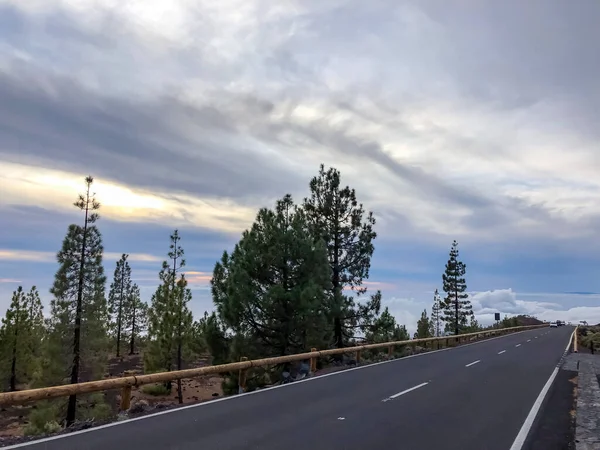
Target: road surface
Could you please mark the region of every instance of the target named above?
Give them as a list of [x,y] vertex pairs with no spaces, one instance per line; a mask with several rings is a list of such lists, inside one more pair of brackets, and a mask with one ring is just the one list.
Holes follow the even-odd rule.
[[514,334],[448,350],[440,351],[346,371],[251,394],[224,399],[68,435],[11,447],[30,450],[199,450],[299,450],[311,449],[350,450],[381,449],[432,450],[509,450],[544,386],[563,355],[573,329],[566,326],[552,329],[546,328]]

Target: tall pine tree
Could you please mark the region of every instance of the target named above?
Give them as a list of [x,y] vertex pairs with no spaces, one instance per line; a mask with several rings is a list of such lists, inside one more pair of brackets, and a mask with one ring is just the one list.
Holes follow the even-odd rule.
[[42,305],[36,288],[34,286],[27,294],[20,285],[13,294],[11,303],[3,319],[0,329],[0,370],[2,374],[2,379],[8,381],[8,390],[15,391],[19,383],[29,383],[32,379],[39,363],[40,347],[43,337],[43,324]]
[[116,357],[121,356],[121,344],[124,327],[124,311],[132,297],[132,292],[131,269],[127,260],[129,255],[122,253],[121,259],[116,264],[113,282],[111,283],[108,300],[109,311],[111,318],[111,330],[114,334]]
[[440,337],[441,333],[441,315],[440,296],[437,288],[434,293],[433,303],[431,311],[430,322],[430,335],[434,337]]
[[473,315],[471,302],[468,300],[467,287],[465,278],[466,270],[466,265],[459,260],[458,242],[454,239],[450,252],[449,259],[445,267],[445,271],[442,277],[443,283],[443,289],[446,294],[446,296],[441,304],[442,310],[442,319],[445,323],[445,331],[452,331],[457,335],[464,331],[468,326],[470,317]]
[[431,337],[430,332],[430,321],[427,315],[427,311],[423,310],[420,318],[417,323],[417,330],[414,335],[414,339],[421,339]]
[[[66,370],[70,373],[68,379],[72,384],[80,382],[80,373],[85,373],[86,380],[98,379],[105,370],[106,360],[108,312],[105,295],[105,287],[106,279],[102,263],[103,251],[101,233],[94,224],[99,217],[96,212],[100,206],[91,190],[93,179],[90,175],[85,180],[87,189],[74,205],[84,213],[83,226],[70,225],[61,249],[57,255],[59,266],[54,283],[50,291],[54,298],[51,302],[51,309],[49,345],[45,380],[62,384]],[[76,395],[69,396],[65,422],[68,427],[75,421],[77,404]]]
[[[192,298],[191,289],[188,288],[188,283],[184,273],[178,278],[174,292],[174,303],[176,310],[174,336],[176,351],[176,358],[177,370],[182,370],[184,358],[190,357],[190,346],[193,335],[193,316],[191,311],[189,310],[188,305]],[[183,397],[181,379],[177,380],[178,399],[179,403],[183,403]]]
[[[187,305],[191,298],[191,292],[187,287],[187,282],[183,275],[177,281],[177,275],[185,265],[184,251],[180,244],[181,239],[176,229],[170,238],[169,262],[164,261],[162,269],[159,275],[161,282],[153,296],[151,305],[148,311],[149,326],[148,331],[149,338],[148,347],[145,353],[145,366],[148,371],[171,371],[175,360],[178,368],[182,367],[184,354],[193,334],[193,320]],[[181,381],[178,379],[178,397],[181,404],[182,398]],[[166,382],[165,386],[169,392],[172,388],[171,382]]]
[[47,338],[47,332],[46,328],[42,302],[36,286],[33,286],[26,295],[26,305],[28,312],[28,322],[29,330],[28,334],[29,348],[29,361],[32,363],[27,367],[28,373],[26,378],[29,383],[39,378],[42,365],[43,355],[43,348]]
[[354,297],[343,294],[346,289],[352,291],[358,299],[365,294],[367,289],[363,284],[363,279],[368,279],[371,259],[374,249],[373,240],[377,237],[374,230],[375,220],[371,212],[367,213],[357,200],[355,190],[341,185],[340,172],[334,168],[327,170],[321,165],[318,175],[311,180],[310,185],[311,196],[304,200],[304,207],[315,240],[323,240],[327,248],[328,259],[331,271],[331,288],[328,295],[328,316],[333,326],[332,332],[334,345],[339,348],[344,347],[346,341],[352,338],[356,329],[367,330],[379,313],[381,295],[378,293],[365,302],[356,302]]
[[253,344],[253,354],[245,356],[281,356],[305,351],[312,346],[324,346],[323,331],[327,326],[324,303],[330,284],[329,268],[326,251],[322,241],[315,243],[303,210],[295,206],[290,194],[277,202],[274,210],[264,208],[260,210],[251,229],[245,232],[231,254],[225,252],[220,262],[215,265],[214,274],[211,284],[213,297],[220,319],[233,331],[239,340],[243,338]]
[[129,354],[132,355],[135,353],[136,343],[141,333],[145,331],[147,327],[147,315],[148,307],[146,303],[141,300],[140,290],[138,285],[134,283],[131,287],[130,295],[126,300],[123,311],[124,323],[127,328],[127,331],[129,339]]

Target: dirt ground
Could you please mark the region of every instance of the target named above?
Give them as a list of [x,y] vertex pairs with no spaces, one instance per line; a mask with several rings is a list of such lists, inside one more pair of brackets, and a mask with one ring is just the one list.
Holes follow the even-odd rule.
[[[218,376],[208,376],[187,380],[182,380],[183,400],[187,404],[214,399],[223,395],[221,387],[222,377]],[[0,438],[23,436],[23,429],[27,422],[28,415],[35,406],[19,406],[0,408]],[[136,354],[119,358],[110,358],[108,366],[108,372],[105,379],[114,378],[123,376],[124,371],[133,371],[138,374],[143,374],[143,355]],[[155,396],[144,393],[141,389],[132,389],[132,405],[143,400],[151,406],[161,404],[167,407],[178,404],[176,388],[174,388],[172,394],[167,396]],[[106,401],[112,408],[116,415],[118,412],[120,401],[120,392],[116,390],[106,392]],[[183,369],[205,366],[209,364],[209,357],[203,357],[191,364],[186,365]],[[19,386],[18,389],[26,389],[26,386]]]
[[[184,403],[189,403],[207,400],[224,395],[221,388],[222,377],[216,376],[212,376],[186,380],[182,380],[182,387]],[[113,358],[109,364],[109,378],[122,376],[125,371],[133,371],[137,374],[143,374],[143,357],[140,355],[133,355],[119,359]],[[132,390],[132,404],[144,400],[150,405],[161,403],[166,405],[177,404],[177,393],[175,388],[170,396],[157,396],[146,394],[141,388]],[[107,392],[107,400],[117,413],[120,400],[120,396],[118,391]],[[183,369],[202,367],[209,364],[209,360],[206,356],[199,359],[192,364],[185,365]]]

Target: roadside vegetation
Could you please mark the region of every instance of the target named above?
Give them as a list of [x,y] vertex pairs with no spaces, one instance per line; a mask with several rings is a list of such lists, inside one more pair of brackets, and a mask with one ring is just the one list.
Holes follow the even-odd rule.
[[578,338],[580,349],[589,352],[600,353],[600,324],[594,326],[586,325],[580,325],[578,329]]
[[[74,205],[81,213],[81,223],[66,224],[66,234],[56,256],[57,268],[46,316],[36,286],[17,288],[0,327],[0,388],[6,391],[82,382],[120,375],[131,368],[147,373],[170,371],[205,364],[219,364],[237,361],[243,356],[251,359],[287,355],[316,349],[343,348],[365,340],[370,343],[410,339],[405,324],[399,324],[386,306],[382,307],[382,292],[366,289],[377,236],[375,215],[361,204],[354,189],[342,184],[340,171],[322,166],[310,182],[307,198],[297,200],[286,194],[271,207],[259,210],[253,223],[232,249],[226,250],[215,264],[210,285],[215,310],[194,319],[190,307],[192,292],[188,286],[183,236],[176,229],[165,241],[165,261],[157,270],[158,287],[150,299],[142,299],[126,253],[117,261],[105,261],[100,215],[101,205],[93,192],[93,177],[85,178],[84,193],[78,196]],[[436,288],[429,314],[424,309],[417,324],[414,339],[483,330],[475,319],[467,292],[466,265],[461,261],[456,240],[451,245],[439,292]],[[52,433],[88,420],[106,420],[116,415],[116,395],[97,393],[38,403],[35,407],[16,411],[29,435]],[[180,382],[144,386],[136,396],[169,397],[179,403],[199,398],[189,393],[199,386]],[[285,367],[277,367],[267,370],[257,370],[247,379],[248,390],[279,382]],[[220,377],[220,387],[209,384],[213,396],[238,393],[237,372]],[[525,317],[505,318],[493,327],[507,327],[528,324]],[[371,362],[384,356],[373,350],[363,356]],[[343,358],[335,358],[323,365],[344,365]],[[399,357],[415,350],[409,347],[396,350]]]

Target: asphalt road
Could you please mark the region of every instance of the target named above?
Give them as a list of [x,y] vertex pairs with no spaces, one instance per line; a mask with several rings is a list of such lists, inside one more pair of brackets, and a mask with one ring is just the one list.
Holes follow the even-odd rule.
[[12,447],[33,450],[129,450],[136,448],[147,450],[246,450],[250,449],[273,450],[327,449],[332,450],[394,449],[403,450],[509,450],[535,401],[563,354],[573,327],[534,330],[485,341],[475,344],[347,371],[256,393],[198,405],[61,437]]

